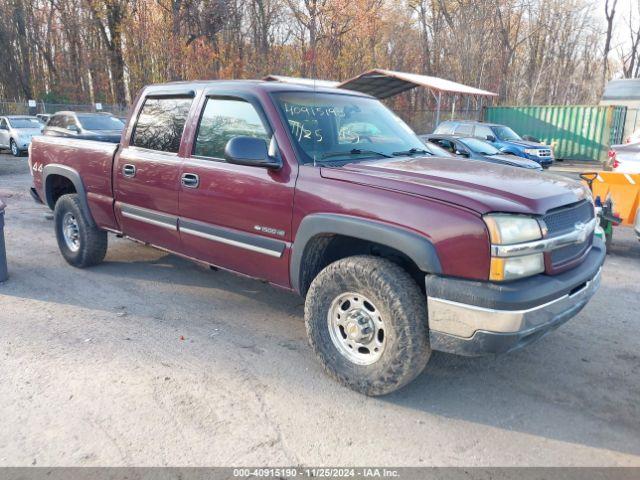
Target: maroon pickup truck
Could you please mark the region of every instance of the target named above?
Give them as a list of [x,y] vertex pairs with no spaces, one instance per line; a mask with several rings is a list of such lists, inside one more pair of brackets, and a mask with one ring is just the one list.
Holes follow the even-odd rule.
[[594,234],[596,222],[590,192],[578,182],[547,174],[471,160],[439,157],[398,118],[374,98],[349,91],[255,81],[212,81],[158,85],[145,88],[137,98],[120,144],[52,137],[34,137],[29,159],[34,181],[33,196],[54,210],[55,232],[62,255],[72,266],[85,267],[101,263],[107,250],[107,231],[135,239],[191,259],[261,279],[305,296],[305,319],[310,343],[328,373],[342,383],[369,396],[390,393],[411,381],[423,370],[433,350],[469,355],[508,352],[538,339],[579,312],[597,289],[606,247]]

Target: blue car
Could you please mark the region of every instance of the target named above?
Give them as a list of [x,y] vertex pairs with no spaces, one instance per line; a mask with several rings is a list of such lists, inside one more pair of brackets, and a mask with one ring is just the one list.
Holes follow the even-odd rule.
[[538,162],[543,168],[547,168],[554,162],[553,151],[550,146],[531,141],[525,140],[510,128],[503,125],[486,123],[482,122],[460,120],[462,121],[447,121],[440,123],[433,134],[443,134],[478,138],[488,142],[505,154],[510,154]]

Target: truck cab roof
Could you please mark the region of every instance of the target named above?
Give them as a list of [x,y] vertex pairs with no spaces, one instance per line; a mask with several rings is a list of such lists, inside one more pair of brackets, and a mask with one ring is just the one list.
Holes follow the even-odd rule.
[[326,93],[336,93],[370,98],[374,98],[369,95],[359,92],[344,89],[320,86],[316,87],[298,84],[259,80],[201,80],[197,81],[181,81],[150,85],[144,88],[142,95],[149,96],[171,94],[182,94],[189,95],[201,90],[210,88],[223,89],[227,88],[235,90],[240,90],[250,92],[261,91],[269,93],[274,92],[293,92]]

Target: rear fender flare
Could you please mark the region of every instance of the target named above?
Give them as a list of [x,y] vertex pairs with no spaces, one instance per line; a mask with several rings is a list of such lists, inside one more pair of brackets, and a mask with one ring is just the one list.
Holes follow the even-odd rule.
[[408,256],[418,267],[422,272],[438,274],[442,271],[440,261],[433,243],[426,236],[398,227],[372,220],[337,214],[313,214],[304,218],[300,224],[292,246],[290,268],[291,286],[297,293],[301,291],[302,264],[307,244],[315,237],[319,235],[342,235],[370,241],[398,250]]
[[88,204],[86,192],[80,175],[76,170],[69,166],[56,164],[48,164],[43,168],[42,179],[45,196],[45,202],[53,211],[55,204],[53,197],[53,193],[48,183],[48,177],[51,175],[58,175],[66,178],[72,182],[91,223],[95,226],[95,222],[91,214],[91,211]]

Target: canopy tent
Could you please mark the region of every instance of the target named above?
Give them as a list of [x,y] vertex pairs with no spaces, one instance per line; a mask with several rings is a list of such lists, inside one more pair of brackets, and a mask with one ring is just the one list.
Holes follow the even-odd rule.
[[354,90],[374,96],[381,99],[385,99],[417,87],[423,87],[429,90],[435,98],[437,110],[436,124],[439,123],[442,94],[462,95],[469,97],[497,97],[496,93],[476,88],[441,78],[424,75],[380,69],[372,69],[338,85],[339,88]]
[[416,87],[422,87],[441,93],[451,93],[464,95],[494,97],[496,93],[491,92],[441,78],[417,74],[379,69],[373,69],[341,83],[337,87],[362,92],[383,99],[387,98]]
[[338,87],[340,82],[335,81],[323,80],[311,79],[307,78],[295,77],[276,75],[269,75],[262,78],[266,81],[276,81],[286,83],[291,83],[309,86],[327,87],[332,88]]

